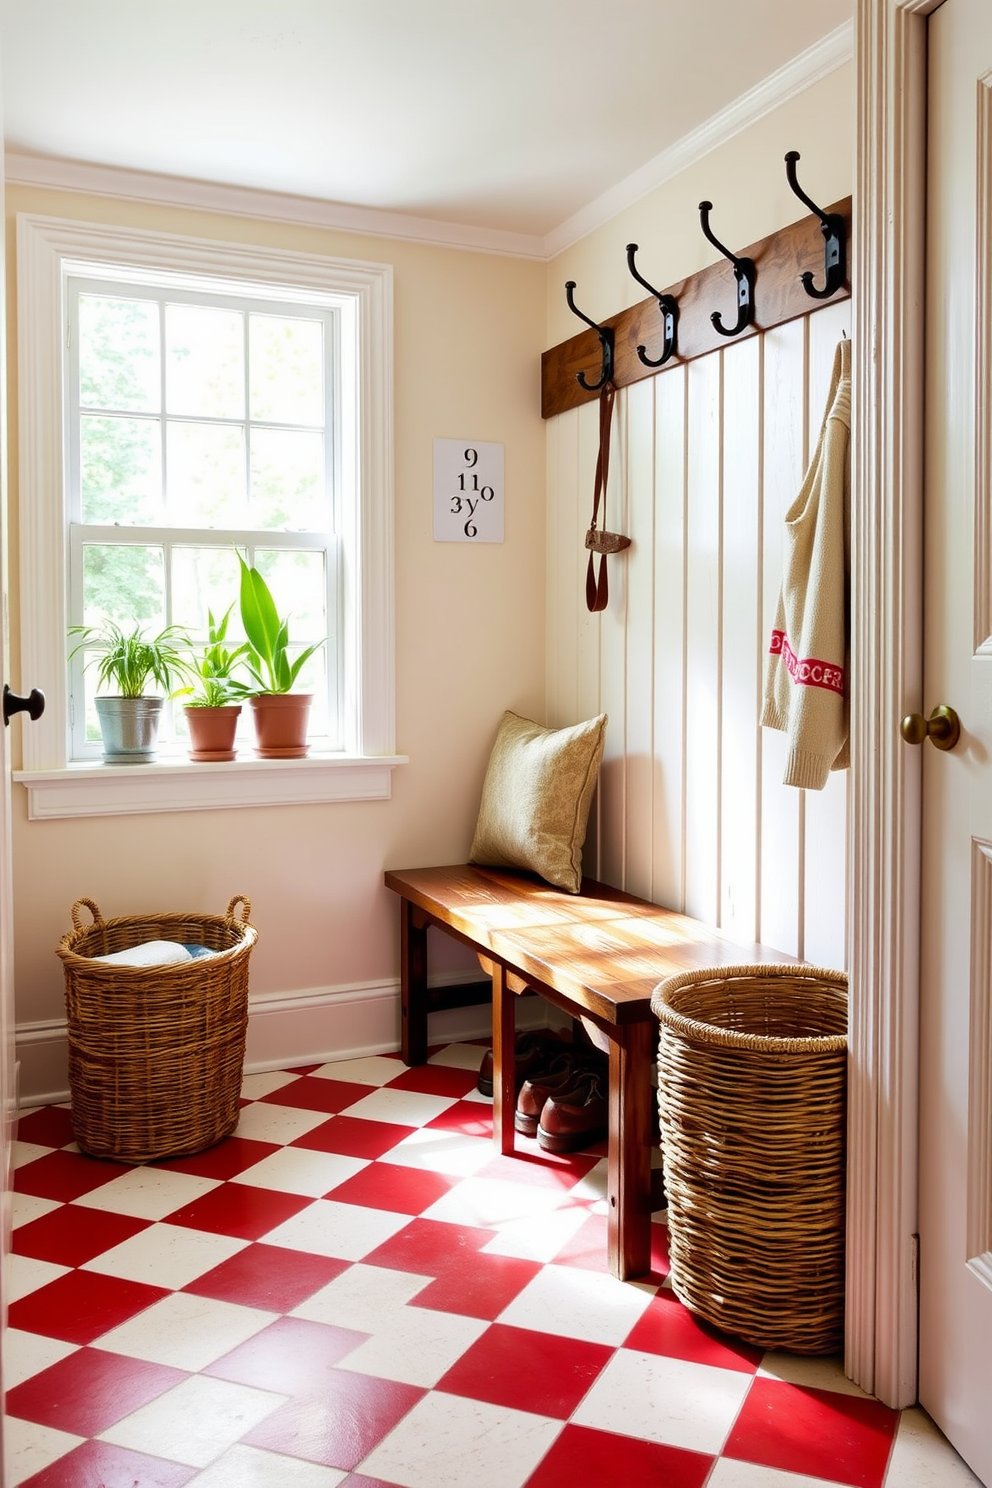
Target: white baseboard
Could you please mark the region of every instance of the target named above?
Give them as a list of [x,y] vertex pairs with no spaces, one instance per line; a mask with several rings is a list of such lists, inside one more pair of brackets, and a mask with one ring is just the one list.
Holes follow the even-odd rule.
[[[245,1069],[249,1073],[394,1052],[400,1048],[400,1009],[398,980],[250,997]],[[20,1062],[19,1099],[22,1108],[65,1101],[69,1098],[66,1024],[64,1019],[21,1024],[15,1029],[16,1057]],[[429,1041],[436,1043],[487,1037],[491,1032],[491,1010],[488,1001],[477,1005],[430,1014]],[[518,1005],[517,1024],[521,1028],[544,1027],[556,1010],[539,998],[523,998]],[[431,978],[439,987],[464,980],[464,972]]]

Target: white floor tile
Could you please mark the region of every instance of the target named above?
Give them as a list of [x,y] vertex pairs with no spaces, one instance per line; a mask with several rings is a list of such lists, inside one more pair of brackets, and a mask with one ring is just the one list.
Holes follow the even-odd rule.
[[351,1267],[315,1293],[291,1312],[290,1316],[373,1334],[388,1327],[397,1310],[417,1296],[433,1278],[384,1268],[358,1264]]
[[8,1304],[24,1297],[64,1275],[72,1268],[33,1258],[10,1253],[5,1260],[4,1285],[4,1299]]
[[4,1365],[3,1381],[5,1389],[10,1389],[48,1368],[77,1351],[78,1345],[9,1327],[4,1333],[3,1357]]
[[369,1056],[357,1059],[326,1063],[312,1072],[314,1076],[370,1086],[382,1086],[405,1071],[406,1066],[399,1059],[391,1059],[381,1056]]
[[269,1189],[280,1192],[317,1198],[321,1197],[369,1165],[369,1160],[293,1147],[284,1147],[234,1177],[233,1182]]
[[491,1139],[436,1129],[420,1128],[390,1150],[388,1157],[389,1163],[460,1177],[470,1176],[493,1160],[494,1148]]
[[498,1317],[499,1323],[615,1346],[621,1345],[658,1290],[653,1284],[622,1282],[604,1273],[586,1272],[582,1268],[550,1265],[537,1274]]
[[749,1373],[621,1349],[610,1360],[572,1416],[574,1423],[712,1455],[720,1452],[753,1380]]
[[373,1092],[359,1099],[353,1104],[343,1109],[341,1114],[411,1127],[423,1127],[457,1102],[452,1098],[386,1087]]
[[407,1225],[412,1216],[326,1200],[315,1200],[308,1207],[267,1233],[264,1238],[266,1244],[300,1250],[328,1257],[354,1261],[360,1260]]
[[286,1396],[201,1376],[188,1379],[100,1434],[98,1439],[132,1450],[198,1467],[205,1467],[286,1401]]
[[[423,1212],[423,1218],[443,1221],[460,1225],[501,1230],[504,1226],[524,1220],[539,1220],[541,1216],[571,1205],[570,1191],[481,1177],[466,1178]],[[489,1146],[490,1161],[493,1156],[493,1148]],[[583,1218],[588,1214],[583,1208]]]
[[459,1043],[445,1045],[429,1058],[428,1063],[446,1067],[462,1069],[477,1073],[486,1048],[482,1045]]
[[242,1109],[236,1135],[242,1138],[284,1144],[295,1140],[311,1131],[329,1119],[327,1113],[257,1101]]
[[394,1311],[387,1325],[350,1353],[344,1364],[347,1370],[428,1388],[433,1387],[461,1356],[490,1327],[487,1322],[465,1316],[409,1306]]
[[405,1488],[521,1488],[562,1430],[563,1422],[490,1404],[433,1392],[422,1399],[357,1469],[359,1474],[380,1478]]
[[300,1076],[292,1071],[274,1070],[245,1075],[242,1082],[241,1095],[245,1100],[257,1100],[277,1090],[293,1084]]
[[775,1379],[807,1388],[823,1389],[843,1394],[870,1398],[859,1386],[845,1376],[842,1356],[815,1357],[803,1356],[781,1352],[769,1351],[764,1356],[757,1372],[761,1376]]
[[885,1481],[885,1488],[981,1488],[980,1481],[958,1455],[928,1415],[920,1407],[902,1411]]
[[131,1357],[190,1371],[200,1371],[275,1321],[279,1314],[185,1293],[176,1293],[161,1299],[139,1314],[102,1335],[92,1346]]
[[138,1166],[75,1200],[76,1205],[153,1221],[164,1219],[169,1214],[221,1185],[219,1180],[148,1166]]
[[555,1209],[551,1212],[506,1222],[500,1225],[499,1233],[482,1247],[482,1253],[507,1256],[543,1263],[551,1261],[588,1219],[588,1210],[579,1206]]
[[245,1248],[249,1242],[243,1239],[165,1224],[156,1223],[85,1263],[80,1269],[153,1285],[180,1289]]
[[15,1417],[7,1417],[4,1422],[4,1443],[7,1474],[5,1481],[9,1488],[15,1488],[81,1443],[85,1439],[56,1429],[28,1422]]
[[838,1488],[837,1482],[801,1474],[797,1474],[764,1466],[722,1458],[717,1461],[707,1482],[707,1488]]
[[43,1198],[16,1192],[11,1195],[11,1223],[13,1230],[64,1206],[60,1201]]
[[349,1475],[344,1471],[306,1462],[237,1443],[191,1481],[190,1488],[336,1488]]
[[11,1147],[11,1159],[12,1167],[16,1169],[47,1155],[56,1149],[43,1145],[31,1143],[25,1141],[15,1140]]
[[606,1200],[608,1191],[608,1161],[603,1157],[570,1191],[571,1196],[577,1200],[583,1200],[589,1202],[602,1202]]

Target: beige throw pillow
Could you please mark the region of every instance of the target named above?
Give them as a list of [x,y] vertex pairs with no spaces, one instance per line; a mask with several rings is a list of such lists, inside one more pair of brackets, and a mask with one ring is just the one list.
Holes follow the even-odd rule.
[[470,861],[485,865],[523,868],[535,872],[555,886],[576,894],[580,891],[582,852],[591,801],[603,752],[607,715],[602,715],[569,728],[552,730],[508,711],[503,716],[488,765]]

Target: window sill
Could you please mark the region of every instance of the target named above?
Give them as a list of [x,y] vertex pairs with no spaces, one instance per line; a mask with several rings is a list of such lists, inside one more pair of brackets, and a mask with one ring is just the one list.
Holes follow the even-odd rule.
[[305,759],[278,761],[239,759],[232,762],[199,764],[177,759],[137,766],[110,766],[97,762],[77,763],[61,769],[16,771],[12,777],[28,791],[28,816],[31,820],[323,803],[328,802],[390,799],[392,769],[409,761],[405,756],[359,756],[339,754],[312,754]]

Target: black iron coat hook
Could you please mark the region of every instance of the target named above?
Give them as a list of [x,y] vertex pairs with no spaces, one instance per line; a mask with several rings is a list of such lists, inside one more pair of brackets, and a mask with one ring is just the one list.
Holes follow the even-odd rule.
[[634,263],[634,256],[638,249],[637,243],[629,243],[626,248],[628,267],[631,274],[657,300],[663,320],[664,338],[662,355],[657,359],[650,358],[646,353],[646,348],[642,343],[637,346],[637,354],[642,363],[650,367],[662,367],[676,353],[677,327],[679,312],[678,302],[675,297],[657,291],[637,270]]
[[784,156],[789,186],[799,199],[820,219],[821,229],[825,242],[825,267],[826,281],[823,288],[814,288],[812,272],[806,271],[800,277],[807,295],[817,299],[828,298],[844,285],[846,274],[846,223],[840,215],[824,213],[799,186],[796,173],[796,162],[801,158],[799,151],[791,150]]
[[738,257],[729,251],[713,234],[709,226],[709,214],[712,208],[711,201],[701,201],[699,207],[701,228],[706,237],[733,265],[738,288],[737,292],[738,318],[736,324],[729,327],[724,325],[719,312],[712,312],[710,319],[718,333],[729,337],[739,335],[754,319],[754,308],[753,295],[757,272],[756,266],[750,258]]
[[611,327],[601,326],[587,316],[575,305],[573,292],[576,285],[575,281],[568,281],[565,285],[567,302],[570,309],[575,315],[596,331],[601,343],[602,353],[601,374],[599,380],[593,383],[588,382],[583,371],[576,374],[577,381],[585,390],[594,391],[601,389],[604,385],[613,381],[614,367],[614,332]]

